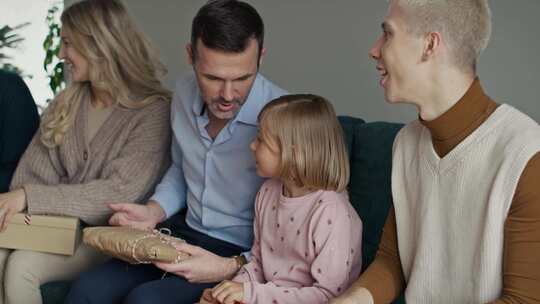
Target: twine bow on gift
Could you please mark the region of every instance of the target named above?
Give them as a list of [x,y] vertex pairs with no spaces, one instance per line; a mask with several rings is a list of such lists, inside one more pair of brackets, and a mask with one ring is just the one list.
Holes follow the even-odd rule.
[[[170,229],[166,228],[162,228],[158,229],[154,229],[149,233],[135,240],[134,240],[132,248],[132,258],[138,263],[145,264],[149,264],[153,262],[148,261],[144,261],[137,258],[136,254],[136,250],[137,246],[140,241],[148,238],[157,237],[162,243],[170,245],[174,247],[173,241],[175,241],[171,235],[172,233]],[[177,256],[173,263],[179,263],[182,259],[181,255],[177,255]],[[166,270],[162,275],[161,279],[165,278],[168,272]],[[155,259],[157,258],[157,254],[154,250],[153,254]],[[178,241],[178,239],[175,240]]]
[[[134,240],[132,245],[131,252],[131,256],[137,263],[144,264],[149,264],[153,262],[149,261],[145,261],[137,258],[136,253],[137,245],[143,240],[149,238],[157,237],[164,244],[170,245],[174,248],[173,242],[180,239],[173,239],[171,236],[172,233],[170,229],[166,228],[161,228],[159,229],[154,229],[148,233],[139,238]],[[181,255],[177,255],[177,256],[173,263],[179,263],[182,259]],[[154,258],[157,258],[157,251],[152,252]]]
[[84,243],[104,253],[132,264],[150,264],[157,261],[168,263],[179,263],[191,256],[187,253],[176,250],[174,243],[185,242],[182,238],[172,237],[171,230],[164,228],[144,231],[128,227],[88,227],[83,230],[83,239]]

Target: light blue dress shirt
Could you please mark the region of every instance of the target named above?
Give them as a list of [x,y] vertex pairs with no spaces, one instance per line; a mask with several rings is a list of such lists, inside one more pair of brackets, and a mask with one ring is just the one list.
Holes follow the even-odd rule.
[[257,116],[264,105],[271,100],[288,93],[258,73],[246,101],[234,119],[230,120],[213,141],[205,129],[209,121],[206,111],[202,112],[203,104],[194,72],[190,72],[182,77],[177,83],[171,107],[171,123],[173,132],[172,145],[172,164],[157,187],[151,199],[157,201],[169,217],[187,206],[186,222],[193,229],[215,238],[249,249],[252,244],[253,232],[254,202],[256,194],[263,181],[256,173],[255,160],[249,147],[257,132]]

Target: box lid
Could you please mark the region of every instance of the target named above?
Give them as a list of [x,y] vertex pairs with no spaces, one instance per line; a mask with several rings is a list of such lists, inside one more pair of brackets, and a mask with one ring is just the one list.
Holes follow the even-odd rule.
[[[79,225],[79,218],[60,216],[36,215],[28,215],[30,218],[30,225],[35,226],[40,226],[56,228],[72,229],[76,229]],[[23,225],[27,225],[25,219],[27,214],[21,213],[17,213],[11,218],[10,223]]]

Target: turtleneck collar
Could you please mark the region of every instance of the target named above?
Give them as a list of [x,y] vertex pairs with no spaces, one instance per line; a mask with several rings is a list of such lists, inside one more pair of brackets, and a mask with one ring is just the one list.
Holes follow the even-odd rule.
[[427,128],[428,128],[431,134],[434,148],[439,156],[443,157],[475,130],[494,112],[498,104],[485,94],[478,78],[476,78],[462,98],[448,110],[436,119],[429,121],[419,120]]

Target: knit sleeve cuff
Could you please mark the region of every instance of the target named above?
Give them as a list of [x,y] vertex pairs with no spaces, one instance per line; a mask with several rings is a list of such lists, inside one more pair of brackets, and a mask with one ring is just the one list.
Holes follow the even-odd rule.
[[252,282],[247,281],[249,282],[243,282],[243,303],[246,304],[250,303],[250,299],[252,298]]
[[58,204],[53,204],[54,201],[58,201],[55,196],[50,194],[47,190],[48,186],[40,185],[24,185],[23,188],[25,192],[26,197],[27,211],[30,214],[59,214],[63,210],[65,210],[67,206],[61,206]]

